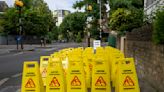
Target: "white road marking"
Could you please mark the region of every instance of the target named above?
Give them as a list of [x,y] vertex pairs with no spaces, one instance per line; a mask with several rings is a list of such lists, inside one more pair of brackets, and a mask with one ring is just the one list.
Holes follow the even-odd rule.
[[15,78],[18,77],[22,75],[22,73],[18,73],[18,74],[13,75],[9,78],[5,78],[1,80],[0,81],[0,86],[1,86],[11,78]]
[[1,89],[0,88],[0,92],[21,92],[20,89],[20,87],[18,86],[7,86],[5,87]]
[[24,53],[22,52],[17,53],[12,55],[14,56],[19,55]]
[[22,73],[18,73],[18,74],[13,75],[10,77],[14,78],[18,77],[22,75]]
[[6,55],[2,56],[4,55],[0,56],[0,57],[4,57],[15,56],[22,54],[23,54],[23,52],[19,52],[19,53]]
[[21,92],[21,90],[19,89],[15,92]]
[[1,80],[0,81],[0,86],[4,84],[5,82],[9,80],[9,78],[5,78]]

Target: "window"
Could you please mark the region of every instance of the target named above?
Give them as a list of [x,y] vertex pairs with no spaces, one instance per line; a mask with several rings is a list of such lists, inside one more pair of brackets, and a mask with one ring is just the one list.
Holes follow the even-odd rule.
[[62,17],[62,10],[59,10],[58,13],[58,17]]
[[151,6],[149,5],[153,4],[153,2],[157,1],[155,0],[147,0],[146,3],[146,7]]

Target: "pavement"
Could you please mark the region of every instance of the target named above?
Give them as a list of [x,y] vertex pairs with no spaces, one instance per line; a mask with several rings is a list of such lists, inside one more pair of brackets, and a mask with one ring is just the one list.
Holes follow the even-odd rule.
[[24,51],[32,50],[38,45],[24,45],[24,48],[26,49],[22,50],[17,50],[16,45],[0,45],[0,56],[13,53],[18,53]]

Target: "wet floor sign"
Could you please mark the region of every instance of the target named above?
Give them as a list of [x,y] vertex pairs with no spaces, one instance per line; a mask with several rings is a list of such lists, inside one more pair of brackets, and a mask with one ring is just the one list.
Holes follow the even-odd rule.
[[85,68],[84,66],[85,71],[86,81],[87,88],[91,88],[92,83],[91,82],[92,78],[92,74],[93,62],[92,63],[93,59],[92,57],[87,57],[85,63],[84,61]]
[[118,74],[116,74],[120,77],[117,78],[115,92],[140,92],[140,90],[138,82],[138,78],[136,72],[135,66],[133,58],[127,58],[120,60],[119,67],[120,68],[116,71],[118,71]]
[[92,74],[92,70],[93,64],[92,63],[94,54],[93,53],[93,49],[91,48],[86,48],[84,52],[83,53],[83,60],[85,73],[86,83],[87,88],[91,88],[91,82]]
[[35,88],[36,86],[32,78],[29,78],[26,84],[25,83],[25,88]]
[[46,81],[47,81],[46,84],[47,84],[46,88],[46,92],[65,92],[66,90],[65,85],[64,74],[61,61],[58,59],[60,61],[49,61],[48,68],[47,76]]
[[46,86],[46,82],[47,70],[49,60],[50,56],[41,56],[40,59],[40,71],[44,85],[45,86]]
[[111,61],[111,75],[112,87],[115,87],[115,83],[116,79],[117,75],[116,77],[116,72],[119,61],[117,60],[124,58],[124,54],[122,53],[113,53],[110,59]]
[[87,92],[85,80],[84,71],[83,64],[80,58],[79,60],[76,59],[69,60],[71,59],[69,59],[68,71],[67,76],[67,92]]
[[96,50],[96,55],[103,55],[105,53],[105,49],[102,47],[97,47]]
[[41,76],[39,71],[39,67],[37,61],[35,62],[25,62],[24,65],[23,69],[22,82],[22,87],[21,92],[44,92],[43,85],[43,81],[42,83]]
[[110,62],[105,61],[104,58],[95,58],[95,60],[93,62],[92,78],[92,85],[91,92],[111,92],[110,77],[109,69],[109,65],[108,63]]

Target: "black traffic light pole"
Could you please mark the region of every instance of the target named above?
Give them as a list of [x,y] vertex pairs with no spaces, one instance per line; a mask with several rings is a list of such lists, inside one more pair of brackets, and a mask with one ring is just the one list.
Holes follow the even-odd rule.
[[88,18],[90,15],[91,10],[92,12],[92,7],[89,3],[87,6],[87,37],[88,43],[88,47],[90,47],[90,40],[91,36],[90,33],[89,28],[90,20],[89,22]]
[[19,6],[18,5],[19,11],[19,35],[21,43],[21,49],[23,50],[24,49],[23,46],[23,35],[22,24],[22,20],[21,16],[22,8]]

